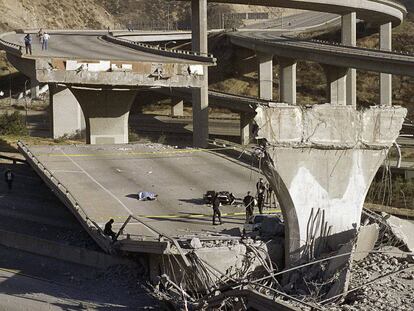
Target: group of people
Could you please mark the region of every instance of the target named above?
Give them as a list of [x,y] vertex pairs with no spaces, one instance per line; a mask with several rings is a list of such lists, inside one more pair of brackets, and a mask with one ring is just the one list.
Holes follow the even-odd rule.
[[[252,196],[249,190],[243,200],[243,203],[246,209],[246,220],[247,222],[252,215],[253,217],[255,205],[257,205],[260,214],[262,214],[266,203],[269,208],[278,207],[278,202],[275,194],[270,184],[263,181],[263,178],[259,178],[259,180],[256,185],[256,198]],[[220,208],[221,203],[217,192],[212,200],[213,215],[212,220],[212,224],[216,226],[216,220],[217,218],[220,226],[222,224]]]
[[[41,28],[37,34],[39,42],[42,48],[42,50],[48,50],[50,35],[42,29]],[[31,34],[29,33],[25,35],[24,40],[26,52],[26,54],[28,54],[32,55],[32,49],[33,39]]]
[[259,178],[259,180],[256,184],[256,196],[257,200],[252,196],[250,191],[248,191],[246,196],[244,197],[243,202],[246,209],[246,221],[253,215],[254,211],[254,207],[257,205],[260,214],[263,214],[263,210],[266,203],[270,209],[272,206],[277,207],[278,205],[275,194],[270,184],[263,181],[263,178]]

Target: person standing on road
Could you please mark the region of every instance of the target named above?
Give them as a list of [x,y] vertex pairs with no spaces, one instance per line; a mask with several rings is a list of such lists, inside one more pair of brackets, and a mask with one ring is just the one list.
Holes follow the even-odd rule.
[[248,221],[251,216],[253,216],[255,201],[254,203],[254,198],[255,197],[251,196],[250,191],[248,191],[246,196],[244,197],[243,201],[244,205],[246,208],[246,222]]
[[257,192],[257,196],[260,194],[258,193],[263,193],[263,195],[266,189],[265,182],[264,184],[263,178],[259,178],[259,180],[256,185]]
[[25,46],[26,50],[26,54],[28,54],[32,55],[32,38],[30,34],[27,34],[24,38]]
[[263,191],[264,192],[259,192],[258,195],[257,200],[258,198],[258,205],[259,213],[262,214],[263,214],[263,210],[265,199],[265,192]]
[[5,173],[5,182],[6,182],[8,186],[8,190],[10,191],[12,190],[12,186],[14,178],[14,173],[9,169],[7,169]]
[[219,193],[216,193],[212,201],[213,213],[213,225],[217,224],[216,223],[216,215],[218,218],[220,226],[222,224],[221,217],[221,213],[219,208],[221,204],[220,201],[218,194]]
[[116,235],[116,234],[112,229],[112,224],[114,223],[114,219],[110,219],[105,225],[104,230],[104,234],[111,237],[113,242],[115,242],[117,238]]
[[40,28],[40,29],[37,35],[38,35],[39,42],[42,46],[43,44],[43,36],[45,32],[44,32],[42,28]]
[[42,48],[42,50],[48,50],[48,42],[50,38],[50,35],[49,34],[45,32],[43,35]]

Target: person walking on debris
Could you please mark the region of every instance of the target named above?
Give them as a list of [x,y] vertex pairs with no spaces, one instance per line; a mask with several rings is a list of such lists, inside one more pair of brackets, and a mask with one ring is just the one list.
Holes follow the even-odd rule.
[[8,190],[10,191],[12,190],[12,186],[14,178],[14,173],[9,169],[7,169],[5,173],[5,182],[6,182],[8,186]]
[[32,55],[32,38],[30,34],[27,34],[24,38],[25,46],[26,50],[26,54],[28,54]]
[[222,224],[221,217],[221,213],[219,208],[221,204],[219,198],[218,193],[216,193],[212,201],[213,213],[213,225],[217,224],[216,223],[216,215],[218,218],[220,226]]
[[115,242],[117,238],[116,235],[116,234],[112,229],[112,224],[114,223],[114,219],[110,219],[105,225],[104,230],[104,234],[111,237],[113,242]]
[[246,222],[248,221],[251,216],[253,216],[255,202],[254,204],[254,198],[255,197],[251,196],[250,191],[248,191],[246,196],[244,197],[243,202],[246,208]]
[[50,38],[50,35],[49,34],[45,32],[43,36],[42,46],[42,50],[48,50],[48,42]]

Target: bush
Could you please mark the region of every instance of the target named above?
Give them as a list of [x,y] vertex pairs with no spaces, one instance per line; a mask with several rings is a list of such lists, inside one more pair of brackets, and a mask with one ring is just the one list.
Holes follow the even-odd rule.
[[10,114],[7,112],[1,115],[0,118],[0,135],[27,135],[28,131],[25,124],[25,118],[17,111],[14,112]]

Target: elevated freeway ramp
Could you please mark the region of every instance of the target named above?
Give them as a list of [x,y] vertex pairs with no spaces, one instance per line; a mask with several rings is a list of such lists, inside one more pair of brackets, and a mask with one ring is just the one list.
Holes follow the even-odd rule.
[[[250,166],[222,153],[230,148],[218,149],[180,149],[158,145],[149,144],[93,146],[27,146],[19,142],[19,148],[35,170],[74,214],[103,249],[109,251],[114,246],[122,250],[149,253],[168,253],[168,244],[173,239],[178,240],[196,236],[208,239],[216,239],[220,236],[239,238],[245,219],[245,208],[237,205],[223,206],[221,210],[224,225],[212,226],[212,208],[204,204],[203,195],[207,190],[226,190],[232,192],[236,198],[243,198],[248,190],[254,190],[259,172]],[[116,244],[112,246],[110,239],[102,234],[103,225],[112,217],[115,221],[113,228],[116,233],[121,228],[130,215],[132,217],[125,227]],[[139,191],[150,191],[159,195],[157,201],[138,201]]]

